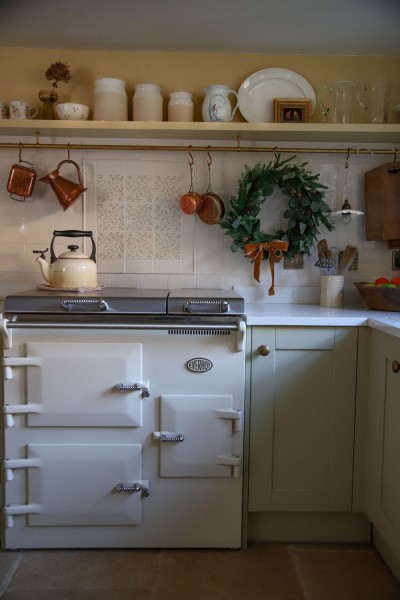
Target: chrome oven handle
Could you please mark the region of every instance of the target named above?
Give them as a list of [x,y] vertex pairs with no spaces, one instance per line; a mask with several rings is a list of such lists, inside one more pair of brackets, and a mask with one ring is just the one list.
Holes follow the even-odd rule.
[[80,310],[84,309],[93,312],[103,312],[109,310],[109,306],[107,302],[103,299],[91,298],[65,298],[61,300],[61,309],[71,312],[75,310]]

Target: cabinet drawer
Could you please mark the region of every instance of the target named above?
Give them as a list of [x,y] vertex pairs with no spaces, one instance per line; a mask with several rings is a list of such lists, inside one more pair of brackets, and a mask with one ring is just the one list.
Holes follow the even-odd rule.
[[278,327],[276,330],[276,349],[281,350],[286,349],[290,350],[301,349],[333,349],[335,346],[335,328],[317,327]]

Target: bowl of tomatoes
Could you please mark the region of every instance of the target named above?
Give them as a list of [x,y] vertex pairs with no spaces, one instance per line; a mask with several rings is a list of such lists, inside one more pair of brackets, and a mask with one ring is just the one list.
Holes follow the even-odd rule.
[[376,310],[397,312],[400,311],[400,277],[395,277],[391,279],[384,277],[379,277],[373,282],[355,282],[354,284],[364,301],[370,309]]

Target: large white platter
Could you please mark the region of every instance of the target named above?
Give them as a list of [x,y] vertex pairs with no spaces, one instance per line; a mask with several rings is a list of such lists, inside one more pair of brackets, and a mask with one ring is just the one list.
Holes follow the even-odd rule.
[[254,73],[245,79],[241,85],[238,92],[238,104],[240,111],[245,119],[250,123],[263,122],[274,122],[273,102],[274,98],[290,98],[311,99],[311,112],[313,113],[315,109],[315,94],[313,89],[309,82],[298,74],[290,70],[279,68],[268,68]]

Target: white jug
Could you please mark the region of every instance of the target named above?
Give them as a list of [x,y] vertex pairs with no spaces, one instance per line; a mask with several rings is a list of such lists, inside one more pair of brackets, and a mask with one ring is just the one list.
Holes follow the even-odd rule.
[[[237,109],[238,103],[238,97],[236,92],[223,85],[210,85],[204,89],[205,97],[202,107],[202,117],[204,122],[228,122],[232,120]],[[236,103],[233,112],[228,95],[233,94],[236,99]]]

